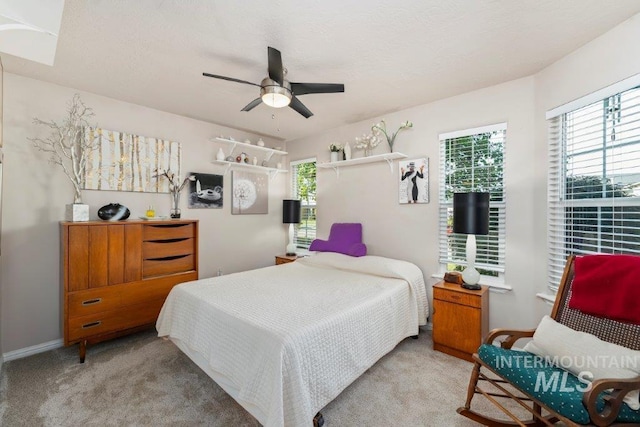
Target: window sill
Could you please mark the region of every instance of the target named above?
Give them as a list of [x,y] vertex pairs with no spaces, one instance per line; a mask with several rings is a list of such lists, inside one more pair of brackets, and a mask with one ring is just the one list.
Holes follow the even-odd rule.
[[537,297],[541,299],[546,303],[550,305],[553,305],[555,302],[556,296],[554,295],[542,293],[537,293],[536,296]]
[[[490,288],[490,291],[498,293],[504,293],[508,291],[512,291],[513,290],[511,286],[505,284],[501,279],[484,276],[481,277],[479,284],[487,286]],[[444,279],[444,273],[437,273],[430,276],[433,278]]]

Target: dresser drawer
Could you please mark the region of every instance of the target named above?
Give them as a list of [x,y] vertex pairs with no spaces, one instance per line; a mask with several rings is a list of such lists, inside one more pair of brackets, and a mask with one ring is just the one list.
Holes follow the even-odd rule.
[[170,257],[180,255],[185,255],[194,253],[194,238],[183,238],[185,239],[180,239],[153,241],[145,241],[143,244],[143,259]]
[[135,327],[138,326],[155,323],[165,299],[161,299],[130,306],[122,307],[116,310],[68,319],[68,336],[67,341],[70,343],[89,337]]
[[163,275],[190,271],[195,269],[195,259],[194,255],[191,254],[187,255],[182,255],[171,257],[145,259],[143,262],[143,277],[145,278]]
[[434,287],[433,290],[433,298],[438,300],[450,302],[468,306],[481,308],[482,302],[480,296],[461,292],[457,292],[453,291],[447,289]]
[[191,238],[195,236],[195,227],[193,223],[177,224],[170,223],[168,224],[157,224],[145,225],[143,231],[143,241],[158,240],[164,240],[184,238]]
[[123,286],[121,292],[122,304],[136,304],[151,300],[160,299],[164,300],[173,287],[177,284],[189,281],[196,280],[198,277],[196,272],[189,272],[191,273],[175,274],[170,276],[144,280]]
[[73,292],[68,294],[68,317],[76,317],[103,312],[113,310],[120,306],[121,300],[119,293],[119,288],[116,286],[108,286],[84,291]]

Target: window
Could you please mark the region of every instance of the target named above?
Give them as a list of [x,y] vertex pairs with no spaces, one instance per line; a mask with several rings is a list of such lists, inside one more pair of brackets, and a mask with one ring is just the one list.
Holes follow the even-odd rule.
[[549,127],[548,232],[548,273],[549,287],[555,291],[560,281],[567,256],[595,253],[624,254],[640,254],[640,87],[619,92],[553,117],[549,121]]
[[292,198],[301,200],[301,222],[295,227],[294,234],[294,242],[298,248],[308,249],[311,243],[316,237],[316,158],[290,162],[292,182],[291,180]]
[[453,194],[457,192],[481,191],[490,193],[489,235],[477,237],[477,246],[476,267],[481,274],[494,277],[496,279],[480,279],[485,283],[496,285],[503,283],[505,242],[505,223],[504,160],[506,133],[506,123],[440,135],[439,229],[440,233],[439,259],[442,271],[463,270],[466,263],[466,235],[452,233],[453,213]]

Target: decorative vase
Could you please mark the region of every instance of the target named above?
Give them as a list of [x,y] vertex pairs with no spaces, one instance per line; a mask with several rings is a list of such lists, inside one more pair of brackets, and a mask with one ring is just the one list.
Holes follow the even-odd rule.
[[339,156],[339,152],[335,151],[331,151],[330,154],[330,161],[333,162],[337,162],[339,159],[338,154]]
[[216,159],[219,161],[224,161],[225,159],[225,155],[223,150],[221,149],[223,148],[219,148],[218,153],[217,151]]
[[171,193],[172,201],[172,207],[170,211],[170,217],[173,219],[179,219],[181,216],[181,211],[179,207],[180,197],[180,193],[179,191],[175,191]]
[[350,143],[346,143],[343,151],[345,160],[351,160],[352,156],[351,148],[349,144]]
[[113,221],[126,220],[130,215],[130,211],[127,207],[122,205],[118,203],[111,203],[100,208],[97,213],[98,217],[103,220],[109,221]]
[[89,221],[89,205],[80,203],[76,203],[72,204],[67,204],[65,212],[65,219],[68,221],[78,222],[82,222]]

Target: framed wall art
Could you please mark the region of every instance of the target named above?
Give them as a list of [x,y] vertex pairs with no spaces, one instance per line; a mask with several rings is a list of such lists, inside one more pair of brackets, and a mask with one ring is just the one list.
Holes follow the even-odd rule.
[[269,179],[268,174],[247,172],[234,170],[232,173],[232,214],[268,214],[268,199]]
[[181,177],[181,144],[177,142],[107,130],[99,128],[86,128],[85,136],[94,143],[88,157],[84,189],[99,190],[169,193],[169,180],[157,178],[157,171],[171,171],[177,177]]
[[195,178],[195,180],[190,182],[188,205],[189,208],[223,208],[223,175],[196,173],[191,173]]
[[399,204],[412,204],[429,203],[428,158],[420,158],[412,160],[404,160],[399,162]]

